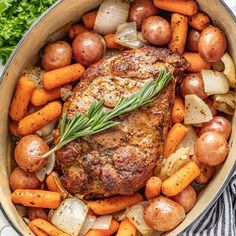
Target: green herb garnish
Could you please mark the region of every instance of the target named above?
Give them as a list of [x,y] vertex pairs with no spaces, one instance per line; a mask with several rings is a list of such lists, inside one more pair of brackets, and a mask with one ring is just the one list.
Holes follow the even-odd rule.
[[126,114],[135,110],[153,101],[153,99],[157,93],[161,91],[169,82],[172,78],[172,74],[165,69],[162,69],[159,74],[156,80],[153,80],[145,84],[143,88],[129,97],[121,97],[112,111],[102,109],[104,104],[104,99],[97,103],[93,103],[88,111],[87,115],[83,115],[77,112],[72,119],[66,119],[66,113],[64,113],[62,118],[60,130],[60,140],[58,144],[52,149],[47,153],[42,156],[47,157],[52,153],[56,151],[68,143],[78,138],[89,135],[92,135],[117,125],[121,122],[117,121],[114,121],[113,118]]

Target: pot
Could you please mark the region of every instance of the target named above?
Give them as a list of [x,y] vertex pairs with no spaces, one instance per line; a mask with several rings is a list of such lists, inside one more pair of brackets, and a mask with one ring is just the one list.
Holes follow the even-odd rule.
[[[28,236],[32,236],[32,233],[17,212],[11,201],[10,196],[11,192],[8,179],[10,171],[11,159],[13,155],[10,135],[8,131],[8,113],[10,104],[17,80],[23,69],[34,64],[38,58],[39,51],[44,45],[48,41],[61,38],[70,24],[75,21],[79,20],[84,13],[95,8],[100,4],[101,0],[61,0],[54,4],[26,33],[17,46],[14,52],[11,56],[5,68],[0,86],[0,138],[0,195],[1,207],[5,215],[11,224],[20,235]],[[234,116],[233,121],[233,130],[230,142],[231,148],[227,159],[207,186],[200,192],[196,205],[187,216],[185,220],[175,229],[167,235],[176,235],[180,233],[185,229],[210,207],[217,199],[226,186],[235,167],[236,145],[236,139],[235,135],[236,129],[236,119]],[[236,19],[231,11],[222,0],[198,0],[201,9],[207,13],[213,20],[214,24],[218,25],[227,35],[229,47],[228,49],[236,65],[236,47],[235,43],[236,35]]]

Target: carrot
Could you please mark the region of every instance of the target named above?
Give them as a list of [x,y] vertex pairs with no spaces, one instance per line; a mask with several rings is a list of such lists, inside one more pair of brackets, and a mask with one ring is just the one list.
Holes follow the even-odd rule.
[[142,201],[143,201],[143,196],[139,193],[135,193],[135,194],[128,196],[121,196],[113,197],[101,200],[92,201],[88,201],[88,205],[96,214],[101,215],[105,215],[114,213],[125,209],[133,205]]
[[36,232],[35,229],[40,230],[42,232],[46,233],[46,235],[53,236],[70,236],[69,234],[65,233],[58,229],[47,221],[42,219],[36,219],[32,221],[31,221],[29,225],[29,227],[36,235],[37,236],[42,236],[37,234],[37,230]]
[[171,17],[171,21],[172,37],[168,45],[168,48],[173,52],[180,53],[178,54],[183,54],[184,51],[187,38],[188,30],[188,17],[185,16],[177,13],[173,13]]
[[154,4],[157,8],[168,11],[173,12],[174,12],[190,16],[196,14],[198,10],[198,6],[196,2],[192,0],[154,0]]
[[58,189],[58,187],[54,178],[53,174],[51,173],[46,179],[46,184],[48,188],[50,191],[59,192]]
[[198,12],[198,13],[194,15],[189,17],[189,25],[194,28],[200,31],[201,31],[207,27],[210,23],[210,19],[209,19],[208,15],[202,12]]
[[11,121],[9,125],[10,132],[15,136],[20,136],[18,130],[18,122],[16,121]]
[[96,213],[92,210],[90,208],[87,214],[93,216],[97,216],[97,214],[94,214]]
[[135,236],[137,231],[134,225],[126,218],[120,223],[120,225],[119,229],[116,235],[117,236]]
[[123,46],[117,43],[116,44],[115,38],[115,34],[108,34],[104,36],[104,39],[106,43],[106,47],[109,49],[122,49],[123,47]]
[[146,184],[145,189],[145,196],[147,200],[150,200],[151,199],[159,196],[161,191],[162,181],[159,177],[154,176],[150,178],[149,178]]
[[174,153],[177,147],[188,132],[188,128],[183,125],[179,123],[177,123],[172,126],[167,135],[167,137],[164,145],[163,154],[166,158],[172,154],[173,153]]
[[97,11],[94,11],[87,13],[83,15],[82,19],[84,24],[87,29],[92,30],[94,27],[95,22],[96,18],[98,12]]
[[174,174],[164,181],[162,185],[162,193],[168,197],[170,197],[178,194],[179,193],[191,183],[194,179],[200,175],[200,170],[198,166],[195,162],[191,161],[188,163],[180,169]]
[[18,131],[20,135],[26,135],[34,133],[37,130],[46,125],[46,124],[60,116],[60,115],[62,111],[62,106],[60,102],[56,101],[55,101],[48,104],[41,109],[25,117],[21,120],[20,121],[18,127]]
[[72,39],[73,39],[77,36],[84,32],[85,32],[89,31],[82,25],[78,24],[75,24],[71,26],[69,30],[69,38]]
[[190,66],[190,67],[186,69],[190,72],[199,72],[203,69],[209,69],[211,68],[211,64],[203,59],[198,53],[187,52],[186,51],[183,55],[188,62],[189,62]]
[[34,225],[33,224],[29,224],[29,227],[33,233],[37,236],[47,236],[49,235],[38,228]]
[[58,192],[54,192],[45,190],[41,190],[23,189],[17,189],[12,193],[11,198],[12,202],[16,204],[21,204],[24,206],[32,207],[43,208],[55,209],[60,205],[61,201],[61,196]]
[[28,77],[24,76],[22,76],[19,80],[17,84],[17,85],[14,97],[13,97],[10,108],[10,116],[12,120],[16,121],[20,121],[26,114],[27,108],[30,102],[33,92],[36,87],[36,86]]
[[61,68],[57,69],[44,73],[42,80],[43,85],[45,89],[50,90],[61,86],[74,81],[78,80],[85,70],[85,69],[81,64],[77,63]]
[[31,101],[32,104],[37,107],[37,106],[41,106],[45,105],[49,102],[57,99],[61,97],[61,89],[63,88],[67,89],[72,90],[72,86],[69,84],[65,84],[67,85],[50,90],[46,90],[43,88],[39,88],[35,89],[32,96]]
[[185,110],[184,102],[182,98],[177,96],[174,101],[174,105],[171,116],[172,118],[172,122],[173,124],[182,122],[184,120]]
[[89,230],[89,232],[84,235],[86,236],[110,236],[114,234],[119,228],[119,224],[116,220],[112,219],[109,229],[105,230],[95,229]]

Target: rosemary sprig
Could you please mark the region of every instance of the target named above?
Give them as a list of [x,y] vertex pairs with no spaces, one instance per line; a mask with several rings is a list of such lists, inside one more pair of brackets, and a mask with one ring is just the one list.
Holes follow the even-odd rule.
[[104,100],[102,100],[97,103],[93,103],[88,111],[87,115],[83,115],[79,113],[76,113],[73,118],[69,119],[66,118],[66,113],[64,113],[62,118],[60,130],[60,140],[58,144],[48,152],[41,157],[47,157],[52,153],[56,151],[68,143],[80,137],[95,134],[115,126],[119,124],[119,121],[114,121],[113,118],[122,115],[126,114],[135,110],[153,101],[153,99],[157,93],[161,91],[169,82],[172,78],[171,72],[167,72],[166,68],[161,70],[156,80],[153,80],[145,84],[142,89],[136,92],[129,97],[120,97],[116,105],[112,111],[103,110]]

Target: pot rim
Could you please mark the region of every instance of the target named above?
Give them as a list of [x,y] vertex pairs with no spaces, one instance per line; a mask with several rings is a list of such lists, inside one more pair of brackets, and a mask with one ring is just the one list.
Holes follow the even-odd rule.
[[[45,16],[55,8],[63,2],[63,0],[59,0],[56,2],[41,15],[31,26],[24,34],[20,40],[11,54],[10,57],[5,65],[0,77],[0,86],[1,84],[4,76],[8,68],[19,49],[21,45],[25,40],[26,38],[30,33],[38,24],[38,23],[42,21]],[[236,162],[235,162],[230,172],[225,181],[221,187],[218,191],[217,195],[212,199],[202,212],[202,214],[203,214],[212,207],[212,206],[218,199],[228,184],[231,178],[232,174],[236,167]],[[23,236],[23,234],[21,234],[17,228],[13,223],[4,209],[4,208],[1,202],[0,203],[0,209],[11,227],[20,235],[18,236]],[[229,14],[236,24],[236,16],[233,12],[231,8],[226,4],[224,0],[218,0],[221,4]],[[191,227],[191,225],[195,222],[193,221],[190,225],[186,226],[178,235],[179,235],[184,231]]]

